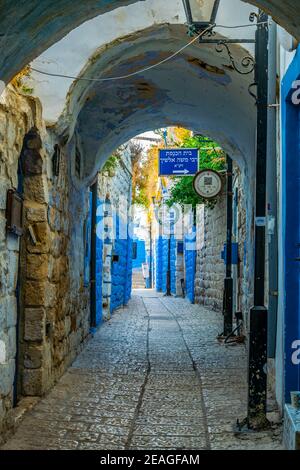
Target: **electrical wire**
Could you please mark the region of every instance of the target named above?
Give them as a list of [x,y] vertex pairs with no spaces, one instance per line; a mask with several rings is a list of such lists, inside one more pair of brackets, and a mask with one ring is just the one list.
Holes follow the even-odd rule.
[[63,78],[79,81],[96,82],[101,82],[114,81],[126,79],[140,74],[146,72],[159,66],[169,61],[178,55],[186,49],[193,44],[213,28],[236,29],[255,26],[256,27],[259,25],[268,24],[268,22],[259,22],[259,23],[243,25],[232,26],[220,25],[211,25],[194,38],[187,44],[182,47],[177,51],[171,55],[159,62],[135,72],[125,75],[113,77],[101,78],[90,78],[78,77],[70,75],[60,74],[48,72],[37,69],[34,67],[30,67],[32,71],[44,75],[52,77]]
[[116,77],[98,78],[88,78],[80,77],[80,78],[73,76],[68,75],[45,72],[31,67],[31,70],[36,72],[42,74],[54,77],[65,78],[76,80],[86,81],[93,82],[102,82],[118,80],[129,78],[157,67],[167,62],[178,55],[187,48],[194,43],[199,39],[207,32],[213,27],[209,26],[192,40],[187,44],[174,53],[163,60],[157,63],[145,68],[127,75],[120,76]]
[[265,21],[263,22],[251,23],[247,24],[234,26],[224,25],[216,25],[216,28],[231,29],[237,29],[249,27],[256,27],[262,25],[269,24],[269,21]]

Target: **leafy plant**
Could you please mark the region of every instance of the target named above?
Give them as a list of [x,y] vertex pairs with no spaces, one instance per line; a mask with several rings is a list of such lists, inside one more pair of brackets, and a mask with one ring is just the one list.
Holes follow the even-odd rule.
[[118,166],[119,161],[121,157],[121,154],[119,150],[116,150],[114,154],[109,157],[102,169],[102,172],[107,172],[110,176],[114,176],[115,171]]

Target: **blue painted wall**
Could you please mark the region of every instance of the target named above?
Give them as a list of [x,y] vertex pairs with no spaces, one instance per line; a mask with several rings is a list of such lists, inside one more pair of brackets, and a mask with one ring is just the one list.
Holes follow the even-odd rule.
[[292,359],[293,350],[292,346],[293,342],[300,339],[300,263],[294,260],[300,256],[300,239],[300,106],[293,105],[291,98],[293,81],[300,79],[300,49],[299,47],[296,56],[287,72],[282,84],[282,128],[283,132],[282,139],[283,144],[282,153],[282,222],[281,227],[282,233],[282,255],[284,276],[282,290],[286,294],[282,302],[284,314],[284,324],[283,328],[284,340],[284,387],[285,401],[290,404],[290,390],[300,390],[300,365],[293,364]]
[[155,261],[156,259],[155,267],[155,286],[157,291],[160,292],[162,291],[162,271],[161,267],[162,245],[162,238],[160,237],[156,240],[155,245]]
[[99,198],[97,201],[96,226],[96,235],[97,233],[96,242],[96,325],[98,326],[102,321],[102,311],[103,307],[102,298],[103,273],[103,242],[102,238],[103,230],[103,203]]
[[[103,226],[103,216],[101,210],[102,205],[100,200],[97,201],[96,232],[96,233],[101,235],[101,239],[97,234],[96,240],[96,254],[95,252],[96,260],[96,327],[102,322],[102,282],[103,260],[102,262],[103,254],[103,244],[102,240]],[[88,216],[85,222],[84,232],[85,242],[84,267],[84,284],[86,288],[90,285],[91,275],[91,271],[90,267],[91,263],[91,241],[92,219],[92,194],[90,191],[90,208]]]
[[143,263],[145,263],[146,259],[146,252],[145,241],[143,240],[138,239],[134,239],[132,243],[136,243],[137,250],[136,251],[136,255],[137,255],[136,259],[132,259],[132,267],[135,268],[141,268]]
[[185,273],[186,279],[185,278],[186,293],[186,297],[191,301],[189,302],[194,303],[195,299],[195,283],[196,261],[196,227],[193,227],[192,233],[186,236],[184,242],[185,267]]
[[175,295],[176,295],[176,267],[177,247],[177,241],[174,235],[171,235],[170,246],[170,257],[171,277],[171,293]]
[[91,253],[91,234],[92,212],[92,194],[90,191],[89,209],[90,207],[89,212],[84,224],[84,241],[85,245],[84,260],[84,286],[87,287],[90,285],[90,275]]
[[[148,255],[146,252],[146,261],[149,267],[149,272],[150,274],[150,269],[152,266],[152,279],[154,279],[153,264],[153,260],[152,258],[152,262],[151,264],[150,254],[148,251]],[[150,277],[146,279],[146,288],[149,289],[151,288],[150,281]]]
[[155,266],[156,274],[156,290],[159,292],[166,292],[167,288],[167,280],[168,258],[168,238],[160,236],[156,241],[155,247],[156,251],[156,268]]
[[127,239],[120,239],[120,221],[119,217],[116,217],[116,239],[114,243],[113,254],[119,256],[118,261],[112,261],[111,282],[112,282],[111,303],[111,313],[117,308],[127,304],[131,294],[131,283],[132,269],[132,242],[128,236]]
[[126,268],[127,272],[125,285],[124,298],[124,305],[127,305],[131,297],[132,287],[132,268],[133,270],[132,261],[132,240],[128,233],[127,248],[127,266]]

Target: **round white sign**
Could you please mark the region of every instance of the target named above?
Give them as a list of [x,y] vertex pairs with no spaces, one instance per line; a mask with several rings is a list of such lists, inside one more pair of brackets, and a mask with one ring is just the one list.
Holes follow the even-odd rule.
[[204,170],[197,173],[193,181],[194,189],[199,196],[206,199],[211,199],[216,197],[221,192],[222,188],[222,179],[219,173],[213,170]]

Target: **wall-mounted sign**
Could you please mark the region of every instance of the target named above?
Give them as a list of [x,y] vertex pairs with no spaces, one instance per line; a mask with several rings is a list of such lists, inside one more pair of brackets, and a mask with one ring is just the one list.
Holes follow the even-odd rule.
[[219,173],[213,170],[204,170],[197,173],[194,179],[193,184],[195,192],[201,197],[206,199],[210,199],[214,198],[219,195],[222,189],[222,179]]
[[179,148],[175,149],[164,149],[160,150],[159,157],[159,176],[186,176],[190,175],[193,176],[198,172],[199,150],[197,149],[182,149]]

